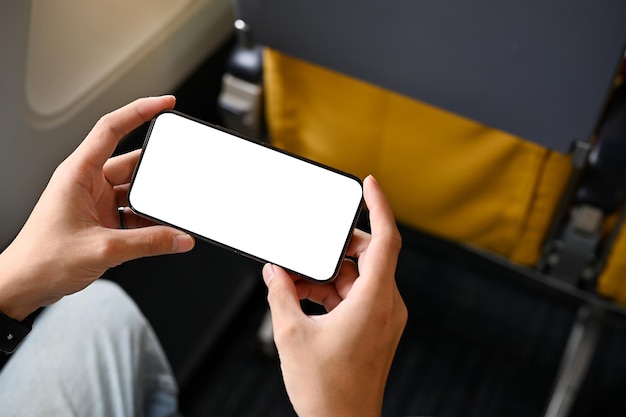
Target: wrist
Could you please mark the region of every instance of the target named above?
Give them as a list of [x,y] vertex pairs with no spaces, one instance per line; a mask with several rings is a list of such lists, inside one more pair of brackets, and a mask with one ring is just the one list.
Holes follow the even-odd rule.
[[19,271],[19,264],[16,260],[11,260],[7,250],[0,254],[0,312],[9,318],[20,322],[41,306],[36,303],[32,302],[32,297],[29,296],[29,289],[32,285],[22,276],[28,273],[22,274]]
[[302,417],[380,417],[382,413],[382,400],[383,394],[371,390],[356,388],[355,385],[372,383],[369,381],[342,381],[342,377],[337,377],[315,388],[311,386],[303,392],[298,390],[293,397],[290,392],[290,398],[298,415]]

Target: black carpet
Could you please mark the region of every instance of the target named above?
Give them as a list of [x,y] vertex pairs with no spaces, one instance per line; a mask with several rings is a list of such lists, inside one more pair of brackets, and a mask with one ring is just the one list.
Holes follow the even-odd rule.
[[[559,305],[549,294],[517,285],[508,276],[511,272],[452,245],[417,234],[404,228],[405,244],[399,261],[397,281],[410,313],[408,324],[398,349],[388,382],[383,416],[429,415],[438,416],[543,416],[575,310],[570,306]],[[182,405],[186,416],[216,415],[225,416],[295,416],[285,394],[277,359],[264,353],[257,338],[258,327],[266,310],[265,291],[259,280],[259,284],[250,292],[249,300],[208,354],[182,398]],[[573,412],[574,416],[602,415],[621,416],[625,412],[626,396],[622,395],[626,385],[626,331],[607,323],[589,374]]]

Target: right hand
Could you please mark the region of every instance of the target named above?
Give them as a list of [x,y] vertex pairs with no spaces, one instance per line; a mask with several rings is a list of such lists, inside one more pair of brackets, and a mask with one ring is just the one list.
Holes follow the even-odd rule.
[[[372,235],[356,229],[346,255],[358,258],[358,268],[352,261],[346,260],[336,280],[331,283],[321,285],[293,277],[280,267],[269,264],[264,266],[263,276],[268,288],[268,300],[271,311],[275,338],[286,388],[292,404],[300,417],[317,416],[380,416],[385,385],[393,358],[407,319],[407,310],[395,282],[395,271],[401,240],[390,206],[375,179],[370,176],[364,182],[365,200],[370,212]],[[324,315],[308,316],[303,313],[299,300],[306,298],[323,305],[329,313]]]

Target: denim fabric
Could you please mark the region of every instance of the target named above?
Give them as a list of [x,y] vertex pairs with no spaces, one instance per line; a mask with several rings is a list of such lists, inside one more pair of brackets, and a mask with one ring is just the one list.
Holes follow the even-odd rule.
[[0,374],[0,416],[138,416],[153,417],[178,416],[177,386],[169,365],[153,330],[132,300],[120,287],[110,281],[98,280],[81,292],[68,296],[46,309],[36,321],[31,332],[14,354]]

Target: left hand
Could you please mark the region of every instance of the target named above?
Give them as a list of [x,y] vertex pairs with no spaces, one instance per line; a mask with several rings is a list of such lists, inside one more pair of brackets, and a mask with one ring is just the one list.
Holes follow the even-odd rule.
[[150,224],[126,210],[125,215],[128,230],[121,230],[117,208],[128,204],[127,197],[128,185],[139,156],[139,150],[110,159],[118,143],[127,133],[153,118],[159,112],[173,108],[175,101],[173,95],[140,99],[102,117],[79,146],[56,170],[26,223],[14,241],[0,256],[0,310],[19,321],[41,306],[51,304],[64,296],[83,289],[110,268],[132,259],[148,256],[189,251],[194,247],[193,237],[169,227]]

